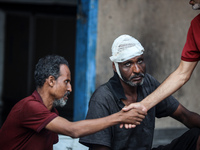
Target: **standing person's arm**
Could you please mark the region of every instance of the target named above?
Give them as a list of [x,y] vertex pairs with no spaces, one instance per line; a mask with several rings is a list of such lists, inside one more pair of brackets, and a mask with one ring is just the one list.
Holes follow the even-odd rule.
[[181,60],[179,67],[172,73],[170,75],[156,90],[144,99],[138,104],[139,103],[133,103],[122,109],[125,111],[127,111],[133,108],[140,108],[141,106],[145,106],[147,109],[148,110],[160,102],[164,99],[169,96],[175,92],[180,88],[189,80],[192,73],[198,62],[199,61],[192,62],[188,62]]

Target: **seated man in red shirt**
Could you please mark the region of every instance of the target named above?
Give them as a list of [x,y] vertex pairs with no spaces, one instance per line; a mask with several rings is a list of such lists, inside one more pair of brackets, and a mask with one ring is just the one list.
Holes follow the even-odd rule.
[[75,138],[90,134],[106,128],[110,126],[115,125],[121,123],[132,123],[138,125],[144,118],[147,113],[140,110],[134,110],[130,112],[126,112],[120,111],[110,116],[99,119],[78,121],[76,122],[71,122],[63,118],[58,116],[58,112],[56,110],[52,105],[56,102],[61,102],[63,105],[67,99],[69,94],[73,90],[70,83],[71,79],[71,74],[69,68],[68,63],[63,57],[55,55],[50,55],[40,59],[36,67],[34,75],[36,84],[36,90],[29,96],[23,99],[16,104],[12,109],[2,127],[0,130],[0,149],[3,150],[24,149],[27,150],[53,150],[53,144],[58,142],[58,134],[68,135]]

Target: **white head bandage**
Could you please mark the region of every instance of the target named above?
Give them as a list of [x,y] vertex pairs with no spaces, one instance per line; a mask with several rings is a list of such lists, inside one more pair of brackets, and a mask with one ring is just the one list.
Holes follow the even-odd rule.
[[141,45],[139,41],[131,36],[127,35],[122,35],[120,36],[116,39],[115,40],[113,43],[112,48],[112,56],[110,58],[111,61],[114,62],[123,62],[129,59],[143,54],[144,50],[143,46]]
[[143,54],[144,50],[143,46],[141,45],[139,41],[131,36],[127,35],[121,35],[113,42],[112,49],[112,56],[110,58],[111,61],[114,62],[117,72],[120,78],[123,80],[120,73],[118,65],[119,62],[123,62],[134,57],[139,56]]

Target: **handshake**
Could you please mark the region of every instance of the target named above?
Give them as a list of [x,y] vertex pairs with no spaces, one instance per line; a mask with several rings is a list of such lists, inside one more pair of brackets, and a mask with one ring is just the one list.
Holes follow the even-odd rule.
[[120,128],[123,128],[123,125],[126,129],[133,128],[134,128],[141,123],[147,114],[147,109],[144,105],[139,102],[135,103],[133,103],[128,106],[126,106],[119,112],[118,112],[120,115],[121,119]]

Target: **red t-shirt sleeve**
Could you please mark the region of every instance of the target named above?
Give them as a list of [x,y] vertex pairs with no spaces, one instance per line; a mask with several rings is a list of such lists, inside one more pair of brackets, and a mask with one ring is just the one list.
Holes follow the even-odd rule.
[[191,23],[190,27],[188,31],[187,38],[185,45],[183,49],[181,59],[185,61],[199,61],[200,59],[200,14],[194,18],[191,22]]
[[59,116],[55,113],[50,111],[42,104],[38,101],[29,101],[23,105],[26,105],[23,108],[23,113],[20,119],[23,126],[34,130],[34,131],[39,132],[52,120],[56,117]]

